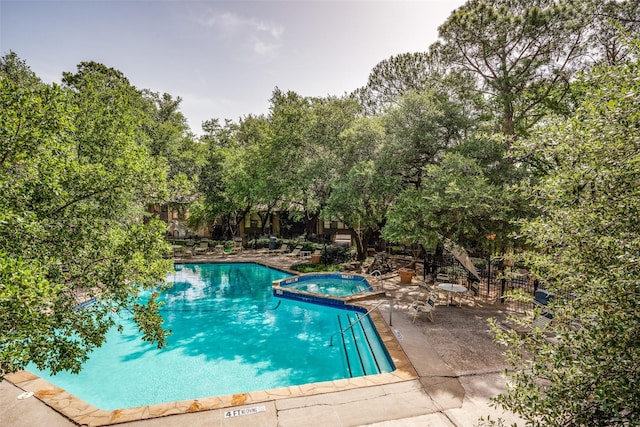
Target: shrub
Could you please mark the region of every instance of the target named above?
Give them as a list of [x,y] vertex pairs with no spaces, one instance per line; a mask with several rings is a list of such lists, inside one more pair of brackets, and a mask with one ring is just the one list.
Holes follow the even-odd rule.
[[301,273],[325,272],[342,271],[342,264],[330,264],[326,265],[322,264],[304,263],[299,264],[295,264],[291,266],[291,270],[297,271]]

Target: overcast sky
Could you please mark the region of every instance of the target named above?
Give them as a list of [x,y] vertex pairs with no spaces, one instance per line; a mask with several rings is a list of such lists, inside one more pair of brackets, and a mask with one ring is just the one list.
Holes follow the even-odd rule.
[[437,28],[465,0],[352,0],[228,1],[206,0],[100,0],[0,0],[0,48],[2,56],[12,50],[45,82],[59,82],[63,71],[74,72],[81,61],[95,61],[119,70],[137,87],[182,97],[181,109],[194,133],[200,134],[202,121],[212,118],[237,120],[249,114],[267,114],[273,89],[292,90],[303,96],[343,95],[365,85],[370,72],[377,63],[394,55],[406,52],[425,51],[437,38]]

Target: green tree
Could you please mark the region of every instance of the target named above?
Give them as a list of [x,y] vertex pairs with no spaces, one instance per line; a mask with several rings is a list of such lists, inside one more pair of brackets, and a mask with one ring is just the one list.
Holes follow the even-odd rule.
[[[531,249],[524,258],[547,288],[556,295],[549,308],[555,317],[547,329],[526,336],[495,330],[497,339],[508,346],[507,354],[512,365],[508,390],[495,400],[499,405],[518,414],[531,425],[594,426],[628,426],[640,424],[640,262],[640,234],[640,61],[599,68],[588,75],[581,83],[585,88],[584,101],[571,119],[554,118],[530,139],[519,141],[517,148],[535,159],[538,170],[542,164],[546,173],[527,187],[533,203],[541,208],[540,216],[523,224],[522,236]],[[640,45],[637,41],[633,48],[636,56]]]
[[236,137],[239,126],[230,120],[226,120],[223,126],[218,119],[204,121],[203,126],[205,133],[199,140],[206,148],[205,162],[201,170],[198,182],[198,188],[199,198],[196,203],[190,205],[190,215],[188,221],[189,226],[197,228],[206,227],[212,235],[216,235],[216,224],[220,218],[222,221],[222,227],[220,231],[224,237],[230,238],[238,234],[240,219],[236,216],[236,211],[229,202],[226,192],[227,187],[224,178],[224,168],[225,152],[238,144]]
[[251,204],[251,210],[261,218],[261,235],[271,233],[271,218],[274,212],[280,209],[284,197],[289,186],[288,182],[291,175],[289,169],[290,151],[278,146],[282,142],[274,135],[272,123],[266,118],[262,117],[248,117],[243,120],[240,131],[241,137],[246,137],[246,145],[243,162],[244,166],[244,181],[241,185],[246,191]]
[[281,205],[293,219],[304,221],[307,234],[312,233],[314,220],[317,215],[317,211],[308,210],[315,200],[309,192],[310,181],[315,176],[306,173],[309,166],[316,158],[308,156],[316,149],[317,141],[311,141],[309,137],[316,118],[312,108],[313,99],[302,96],[292,91],[285,91],[275,88],[272,94],[270,112],[268,119],[271,127],[272,138],[268,152],[274,158],[272,163],[274,167],[273,172],[279,175],[279,182],[282,193]]
[[633,0],[586,0],[578,4],[585,22],[584,26],[589,46],[589,54],[595,63],[601,63],[609,65],[613,65],[626,62],[635,54],[625,41],[625,37],[640,32],[640,2]]
[[[0,128],[3,144],[0,154],[0,369],[1,375],[23,368],[29,361],[55,372],[62,370],[78,371],[92,349],[102,344],[107,331],[114,323],[112,310],[130,310],[146,339],[164,345],[167,332],[162,329],[154,295],[147,304],[138,303],[138,294],[143,289],[155,289],[170,268],[170,262],[162,258],[168,247],[163,238],[165,226],[154,221],[143,223],[144,207],[164,195],[164,169],[159,169],[145,146],[138,143],[135,137],[138,120],[136,92],[119,72],[97,64],[80,65],[78,74],[64,76],[70,90],[64,90],[57,86],[20,84],[0,73]],[[97,302],[79,310],[76,305],[94,296]]]
[[301,148],[300,159],[296,167],[291,171],[293,175],[287,205],[296,211],[293,215],[303,218],[306,224],[306,231],[308,235],[316,232],[317,222],[331,192],[331,182],[342,167],[343,161],[342,155],[344,142],[341,137],[342,133],[352,125],[359,110],[359,106],[353,98],[344,96],[340,98],[332,97],[310,99],[309,119],[304,123],[304,144]]
[[380,154],[384,146],[386,137],[384,128],[378,118],[361,118],[353,122],[351,127],[342,133],[342,148],[338,153],[340,162],[330,183],[330,193],[322,215],[327,218],[337,218],[347,226],[355,239],[358,259],[362,260],[366,258],[368,242],[381,228],[386,214],[401,187],[402,182],[400,176],[388,173],[388,164]]
[[494,184],[486,177],[480,162],[453,151],[444,154],[440,162],[425,167],[425,180],[420,188],[409,187],[400,194],[396,202],[387,215],[388,220],[383,230],[383,237],[391,241],[409,242],[421,244],[426,248],[431,248],[444,237],[470,248],[477,248],[478,242],[484,241],[487,234],[496,233],[500,223],[508,222],[510,216],[504,198],[501,185]]
[[36,87],[43,84],[42,80],[31,70],[24,60],[21,60],[15,52],[11,51],[0,60],[0,72],[4,78],[10,80],[15,84],[22,87]]
[[383,117],[383,121],[388,139],[384,150],[381,154],[388,157],[389,161],[390,172],[402,176],[405,183],[419,188],[422,184],[423,178],[423,167],[438,161],[439,156],[446,150],[461,142],[467,134],[471,133],[477,122],[461,104],[450,99],[447,94],[430,90],[426,90],[420,93],[410,91],[400,98],[398,107],[391,110]]
[[381,229],[386,212],[396,196],[400,181],[396,177],[385,175],[383,170],[373,160],[364,160],[357,163],[348,171],[346,175],[332,182],[332,190],[324,212],[324,216],[339,218],[349,229],[355,239],[358,259],[363,261],[366,257],[368,244],[375,233]]
[[442,50],[434,46],[426,52],[405,53],[393,56],[378,63],[372,70],[368,78],[367,85],[355,91],[353,95],[360,103],[366,115],[380,115],[400,106],[400,100],[409,92],[420,93],[429,91],[443,94],[453,102],[472,105],[479,102],[476,94],[475,81],[467,74],[462,74],[448,66],[441,56]]
[[425,52],[417,52],[395,55],[378,63],[371,71],[366,86],[357,90],[355,94],[363,107],[370,115],[377,115],[397,105],[398,100],[408,91],[420,92],[438,83],[445,72],[434,59],[432,54]]
[[579,61],[583,59],[586,50],[579,15],[568,1],[542,0],[471,0],[452,13],[445,23],[439,27],[441,42],[438,48],[453,66],[477,77],[483,94],[487,97],[502,132],[511,137],[505,142],[509,143],[516,134],[525,135],[531,127],[548,114],[562,107],[562,102],[568,91],[571,78],[580,67]]
[[203,185],[204,199],[199,206],[197,217],[211,222],[220,217],[225,221],[225,230],[231,235],[237,235],[241,223],[247,213],[254,212],[262,218],[261,233],[266,234],[272,213],[279,207],[286,190],[284,175],[273,171],[283,170],[281,161],[286,161],[287,156],[276,149],[271,124],[265,116],[247,116],[236,126],[228,122],[223,128],[217,121],[206,122],[210,132],[207,137],[209,145],[208,165],[205,169]]
[[197,140],[188,127],[186,119],[179,109],[182,98],[174,98],[168,93],[159,94],[146,90],[141,91],[145,115],[141,119],[141,127],[144,131],[146,140],[152,156],[160,162],[165,161],[169,167],[167,179],[168,197],[162,202],[177,211],[180,219],[184,220],[191,203],[198,197],[197,193],[199,176],[206,161],[206,145]]

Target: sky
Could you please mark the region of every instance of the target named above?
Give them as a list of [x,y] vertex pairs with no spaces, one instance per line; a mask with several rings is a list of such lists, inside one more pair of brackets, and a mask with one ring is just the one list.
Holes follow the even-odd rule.
[[369,74],[379,62],[401,53],[424,51],[438,38],[437,28],[466,0],[260,0],[254,1],[177,0],[0,0],[0,55],[14,51],[45,83],[60,82],[63,72],[76,72],[79,62],[95,61],[121,71],[135,87],[182,98],[180,108],[194,134],[202,134],[201,123],[211,118],[237,120],[248,115],[268,114],[270,98],[275,88],[313,97],[340,96],[366,85]]

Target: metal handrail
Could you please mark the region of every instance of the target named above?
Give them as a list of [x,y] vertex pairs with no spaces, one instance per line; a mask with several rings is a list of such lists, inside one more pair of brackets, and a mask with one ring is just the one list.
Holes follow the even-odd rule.
[[375,270],[369,274],[374,278],[376,278],[376,275],[379,281],[379,285],[381,290],[384,289],[383,283],[383,279],[382,274],[380,271],[381,270]]
[[347,327],[342,330],[338,333],[335,333],[331,335],[330,340],[330,345],[328,346],[333,346],[332,341],[334,336],[338,335],[338,334],[342,335],[365,318],[374,310],[387,301],[381,301],[369,310],[363,315],[359,317],[356,321],[352,323]]

